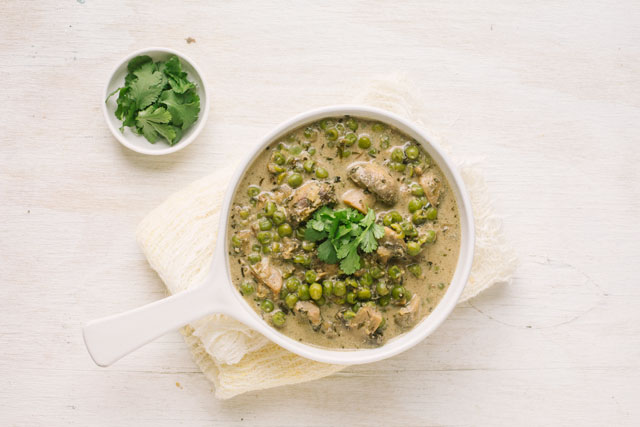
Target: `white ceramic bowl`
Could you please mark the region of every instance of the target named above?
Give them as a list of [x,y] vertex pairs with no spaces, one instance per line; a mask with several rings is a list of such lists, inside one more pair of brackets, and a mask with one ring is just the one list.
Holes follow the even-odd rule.
[[[154,47],[136,51],[124,58],[113,70],[105,87],[101,102],[103,113],[108,126],[115,138],[123,145],[132,150],[143,154],[156,155],[168,154],[181,150],[193,142],[202,130],[207,120],[209,109],[209,99],[207,87],[203,74],[194,62],[183,54],[168,48]],[[105,101],[110,94],[124,85],[124,79],[128,72],[127,65],[131,59],[141,55],[148,55],[155,61],[165,60],[174,55],[178,56],[182,64],[183,70],[187,72],[188,79],[196,84],[196,91],[200,98],[200,112],[197,121],[185,131],[181,140],[173,146],[169,146],[162,138],[153,145],[141,135],[136,134],[127,126],[122,133],[120,129],[122,123],[115,115],[117,94],[113,95],[106,103]]]
[[[472,264],[474,248],[474,229],[471,205],[462,180],[454,165],[434,143],[427,133],[404,119],[392,113],[371,107],[350,105],[337,105],[313,110],[299,115],[281,124],[263,138],[238,168],[230,184],[222,207],[218,238],[210,272],[206,280],[198,286],[136,310],[91,322],[84,329],[85,342],[94,361],[101,366],[109,365],[123,356],[164,333],[211,313],[222,313],[230,316],[258,331],[275,343],[301,356],[321,362],[346,365],[372,362],[390,357],[406,350],[419,343],[437,328],[454,308],[468,279]],[[424,147],[440,167],[447,179],[458,204],[461,229],[461,244],[458,262],[453,278],[443,298],[433,311],[412,329],[377,348],[353,350],[339,350],[315,347],[289,338],[268,324],[253,310],[236,289],[231,280],[227,247],[227,225],[229,211],[234,193],[244,173],[265,147],[302,125],[327,117],[336,117],[346,115],[376,120],[393,126],[413,138]]]

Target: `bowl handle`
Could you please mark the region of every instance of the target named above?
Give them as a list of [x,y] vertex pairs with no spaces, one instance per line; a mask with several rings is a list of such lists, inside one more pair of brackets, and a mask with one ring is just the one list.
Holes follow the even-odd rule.
[[[210,275],[205,282],[197,286],[150,304],[119,314],[91,321],[83,327],[83,335],[85,344],[90,355],[96,364],[100,366],[108,366],[147,343],[170,331],[174,330],[211,313],[223,313],[238,317],[238,312],[245,311],[231,293],[235,291],[229,283],[217,283],[213,282],[215,276]],[[221,281],[221,277],[216,280]]]

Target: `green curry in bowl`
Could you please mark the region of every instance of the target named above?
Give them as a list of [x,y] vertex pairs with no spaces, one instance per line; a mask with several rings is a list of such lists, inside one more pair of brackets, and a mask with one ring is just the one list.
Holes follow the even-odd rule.
[[328,118],[303,126],[271,144],[256,158],[243,177],[234,196],[229,219],[229,249],[232,280],[249,304],[267,321],[285,335],[302,342],[323,347],[351,349],[375,347],[410,329],[433,310],[445,293],[455,271],[460,247],[460,222],[455,198],[442,172],[420,145],[396,129],[382,123],[346,116]]

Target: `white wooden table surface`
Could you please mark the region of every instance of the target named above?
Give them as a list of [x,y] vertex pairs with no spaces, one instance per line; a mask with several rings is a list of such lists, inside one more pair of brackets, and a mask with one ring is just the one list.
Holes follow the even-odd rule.
[[[640,3],[633,1],[448,1],[435,4],[417,1],[301,2],[153,2],[80,0],[27,2],[0,2],[0,379],[0,425],[357,425],[640,425]],[[423,344],[391,360],[352,368],[320,381],[247,394],[228,401],[215,401],[211,385],[196,368],[178,332],[169,334],[107,369],[95,367],[84,348],[80,328],[87,320],[149,303],[164,296],[163,284],[148,266],[134,240],[134,229],[143,216],[171,193],[220,166],[236,162],[258,138],[280,121],[308,108],[328,104],[365,80],[394,71],[405,71],[417,81],[429,113],[429,126],[454,146],[457,157],[480,161],[521,263],[513,285],[497,287],[454,311],[449,320]],[[174,47],[196,59],[213,89],[209,122],[197,142],[178,154],[153,159],[122,148],[108,132],[100,108],[103,84],[116,61],[133,50],[154,45]]]

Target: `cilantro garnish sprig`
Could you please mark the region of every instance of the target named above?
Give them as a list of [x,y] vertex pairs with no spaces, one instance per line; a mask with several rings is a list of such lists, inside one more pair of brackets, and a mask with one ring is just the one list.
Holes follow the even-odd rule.
[[334,210],[325,206],[316,211],[312,219],[307,222],[304,239],[314,242],[324,241],[317,247],[317,255],[320,260],[332,264],[340,263],[340,269],[346,274],[352,274],[361,268],[361,260],[358,249],[365,253],[370,253],[376,250],[378,246],[377,240],[384,236],[384,227],[375,222],[375,212],[370,208],[365,216],[353,209],[349,208]]
[[173,55],[167,61],[153,62],[152,58],[146,55],[134,58],[128,64],[128,73],[125,79],[125,85],[109,95],[107,100],[118,92],[117,107],[114,115],[122,121],[121,132],[126,127],[131,127],[133,131],[144,136],[149,142],[154,143],[160,138],[166,139],[171,147],[179,142],[185,130],[191,126],[197,119],[200,111],[200,100],[197,94],[195,85],[187,79],[187,73],[183,71],[180,61],[177,56]]

